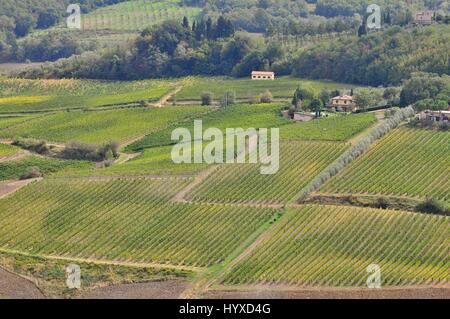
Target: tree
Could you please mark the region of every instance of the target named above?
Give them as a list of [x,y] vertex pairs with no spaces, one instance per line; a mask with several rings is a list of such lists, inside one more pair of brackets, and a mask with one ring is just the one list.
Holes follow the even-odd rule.
[[230,105],[236,104],[235,103],[236,95],[234,91],[227,91],[224,95],[221,101],[221,106],[223,107],[227,107]]
[[202,105],[207,106],[213,105],[212,104],[213,100],[213,96],[214,96],[212,92],[205,92],[201,94]]
[[184,15],[183,22],[182,24],[185,29],[190,29],[190,26],[188,18],[185,16]]
[[311,111],[315,112],[316,119],[317,117],[318,119],[321,115],[321,113],[323,106],[323,104],[321,100],[319,99],[313,99],[310,104],[309,107]]
[[319,97],[322,102],[324,105],[329,102],[329,101],[332,97],[331,95],[331,91],[327,90],[328,89],[323,89],[321,92]]

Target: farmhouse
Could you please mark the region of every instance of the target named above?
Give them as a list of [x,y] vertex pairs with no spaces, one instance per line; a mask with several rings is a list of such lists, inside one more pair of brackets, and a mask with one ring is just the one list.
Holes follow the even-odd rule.
[[348,95],[340,95],[342,96],[337,96],[332,98],[328,104],[326,105],[328,109],[333,109],[340,112],[352,112],[355,108],[356,106],[353,100],[353,97]]
[[432,11],[420,11],[415,13],[413,23],[417,25],[428,25],[432,24],[434,15],[434,12]]
[[251,75],[252,80],[275,80],[275,73],[273,72],[254,71],[253,71]]
[[438,122],[449,122],[450,120],[450,110],[444,111],[445,110],[437,111],[425,110],[427,111],[422,112],[417,115],[417,118],[421,120],[426,120]]

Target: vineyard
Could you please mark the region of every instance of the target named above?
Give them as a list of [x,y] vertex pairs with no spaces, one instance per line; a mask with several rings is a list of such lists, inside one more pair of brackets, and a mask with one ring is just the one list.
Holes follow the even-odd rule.
[[125,261],[205,267],[222,261],[256,230],[273,217],[276,211],[271,209],[214,205],[188,205],[171,202],[171,198],[191,181],[191,178],[170,177],[162,178],[104,178],[94,178],[90,179],[74,178],[48,179],[28,186],[0,202],[0,248],[23,251],[38,255],[53,255],[104,260]]
[[221,203],[239,203],[246,202],[270,204],[279,204],[286,203],[294,199],[307,184],[320,172],[337,158],[348,146],[343,143],[309,142],[280,143],[280,160],[279,171],[272,175],[261,175],[259,164],[227,164],[219,166],[204,182],[187,195],[191,201]]
[[[214,128],[218,128],[224,131],[228,128],[241,128],[245,129],[252,128],[266,128],[282,126],[291,123],[280,116],[281,104],[273,103],[275,104],[237,104],[224,108],[216,109],[194,119],[202,120],[203,129]],[[183,123],[177,123],[157,132],[150,134],[144,138],[130,145],[127,149],[131,151],[138,151],[145,148],[159,146],[174,144],[171,140],[171,135],[174,128],[183,127],[188,128],[192,134],[194,121],[190,120]]]
[[201,8],[197,7],[192,7],[182,6],[181,0],[133,0],[124,2],[98,9],[86,15],[82,15],[81,26],[83,30],[119,30],[138,31],[166,20],[176,20],[181,21],[184,16],[188,17],[191,21],[197,19],[201,12]]
[[381,268],[383,286],[396,286],[430,284],[437,285],[447,283],[450,278],[450,218],[397,211],[385,211],[381,210],[349,207],[311,205],[290,211],[287,216],[268,233],[260,244],[247,256],[236,264],[223,278],[223,283],[227,285],[240,285],[247,284],[254,285],[265,284],[309,287],[309,286],[332,287],[364,287],[368,276],[367,267],[372,264],[378,264]]
[[160,130],[169,125],[206,112],[209,108],[200,106],[174,108],[170,107],[154,109],[146,108],[128,109],[88,112],[62,112],[40,117],[26,122],[9,129],[0,131],[0,137],[4,138],[25,137],[31,137],[54,142],[68,142],[74,140],[90,143],[106,143],[114,140],[122,143],[134,139],[151,132]]
[[6,157],[15,153],[19,150],[18,149],[14,147],[8,145],[0,144],[0,160],[2,157]]
[[334,177],[318,191],[325,193],[337,193],[369,195],[385,195],[415,197],[420,198],[433,197],[450,203],[450,167],[448,162],[450,149],[450,133],[408,128],[398,128],[373,145],[368,152],[351,164],[340,174]]
[[304,123],[297,123],[284,126],[280,128],[280,135],[282,140],[313,140],[336,141],[346,141],[353,136],[367,128],[376,122],[376,118],[374,114],[370,113],[361,113],[363,114],[349,115],[342,115],[332,116],[325,118]]
[[0,112],[5,113],[39,111],[52,110],[62,110],[76,108],[89,108],[145,101],[149,102],[156,101],[180,84],[178,81],[155,80],[150,80],[126,82],[110,81],[78,80],[69,79],[57,80],[37,80],[15,79],[0,79]]
[[[86,169],[93,166],[91,163],[78,161],[68,161],[32,155],[19,159],[11,161],[0,162],[0,180],[8,180],[19,179],[33,167],[38,169],[41,174],[46,175],[58,172],[66,174],[73,170]],[[1,154],[2,144],[0,144],[0,158]]]
[[178,174],[186,175],[189,174],[193,175],[206,168],[207,164],[175,164],[172,160],[171,156],[172,146],[165,146],[163,147],[157,147],[146,149],[135,158],[121,164],[114,165],[108,168],[96,169],[92,167],[76,170],[69,172],[62,172],[57,175],[72,176],[137,176],[159,174],[171,174],[169,175]]
[[0,130],[2,130],[16,125],[24,122],[33,118],[32,116],[22,116],[18,117],[0,117]]

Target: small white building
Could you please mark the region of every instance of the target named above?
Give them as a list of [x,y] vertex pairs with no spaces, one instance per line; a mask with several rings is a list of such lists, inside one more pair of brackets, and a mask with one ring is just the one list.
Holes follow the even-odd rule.
[[251,75],[252,80],[275,80],[275,73],[273,72],[255,71],[253,71]]

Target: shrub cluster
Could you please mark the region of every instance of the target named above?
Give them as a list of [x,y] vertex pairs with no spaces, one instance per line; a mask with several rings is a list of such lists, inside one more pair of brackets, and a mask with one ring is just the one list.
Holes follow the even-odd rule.
[[18,138],[13,141],[12,145],[40,154],[44,155],[48,154],[50,150],[46,142],[42,140],[30,139],[20,138]]
[[86,160],[95,162],[99,162],[107,160],[112,160],[120,155],[118,154],[119,144],[116,142],[112,142],[108,144],[101,146],[96,145],[77,142],[69,142],[64,149],[59,155],[62,159],[79,160]]

